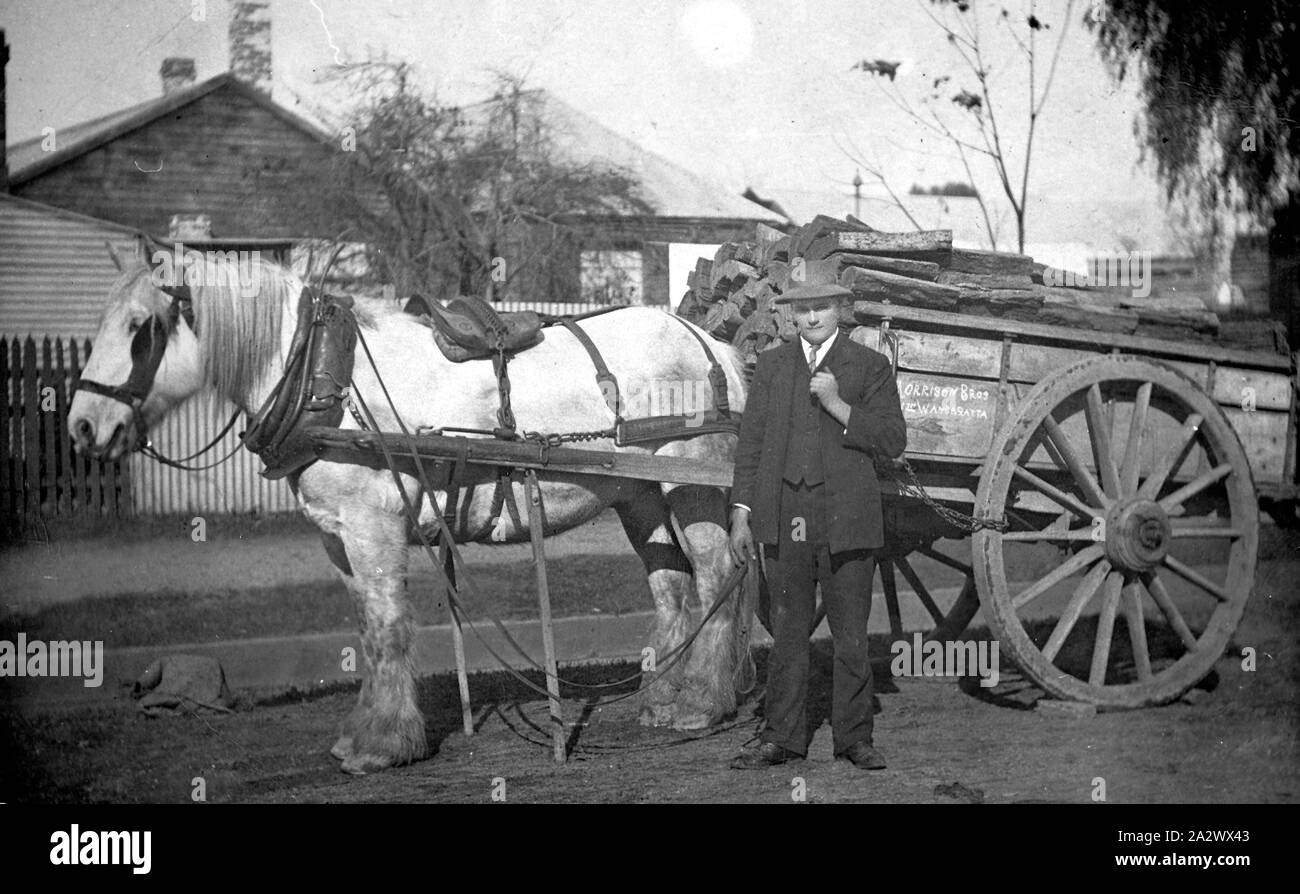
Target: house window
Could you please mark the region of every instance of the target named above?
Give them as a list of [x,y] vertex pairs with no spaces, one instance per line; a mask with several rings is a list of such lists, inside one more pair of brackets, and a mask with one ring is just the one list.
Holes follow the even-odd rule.
[[635,250],[592,250],[580,252],[580,293],[582,302],[606,305],[611,304],[642,304],[644,295],[642,253]]

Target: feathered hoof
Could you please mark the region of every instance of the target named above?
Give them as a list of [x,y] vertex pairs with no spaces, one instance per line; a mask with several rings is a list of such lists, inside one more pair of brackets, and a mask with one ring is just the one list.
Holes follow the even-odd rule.
[[639,721],[642,726],[658,727],[669,726],[673,724],[675,716],[674,704],[648,704],[642,707],[639,716]]
[[354,752],[353,737],[346,735],[340,737],[332,747],[329,752],[331,756],[340,761],[344,761],[353,756]]
[[342,761],[341,770],[346,773],[358,776],[387,769],[397,764],[397,760],[392,756],[368,754],[353,754]]
[[721,719],[710,713],[698,713],[679,713],[672,724],[673,729],[680,731],[692,731],[705,730],[718,723]]

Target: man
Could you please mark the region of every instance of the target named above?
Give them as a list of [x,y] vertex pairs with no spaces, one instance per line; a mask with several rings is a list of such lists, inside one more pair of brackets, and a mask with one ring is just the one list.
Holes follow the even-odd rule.
[[741,752],[731,765],[739,769],[758,769],[805,757],[809,739],[806,716],[810,628],[815,609],[815,584],[820,582],[834,643],[832,726],[834,753],[862,769],[882,769],[886,764],[873,745],[873,685],[867,646],[867,629],[876,550],[884,543],[880,493],[872,457],[900,457],[906,444],[906,430],[893,371],[887,358],[838,332],[841,306],[853,293],[836,285],[794,287],[775,301],[791,305],[799,339],[759,355],[742,422],[735,462],[730,539],[733,560],[743,563],[753,554],[755,540],[763,544],[771,598],[770,625],[774,640],[768,668],[764,728],[759,745]]

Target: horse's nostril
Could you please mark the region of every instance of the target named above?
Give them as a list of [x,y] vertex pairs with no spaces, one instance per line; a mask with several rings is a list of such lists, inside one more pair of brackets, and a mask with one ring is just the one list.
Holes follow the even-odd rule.
[[86,418],[81,418],[75,424],[74,429],[77,439],[93,443],[94,429],[91,423]]

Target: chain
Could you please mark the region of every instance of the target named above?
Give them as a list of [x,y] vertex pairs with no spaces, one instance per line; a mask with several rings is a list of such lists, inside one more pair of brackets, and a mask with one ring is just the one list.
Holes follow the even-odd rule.
[[536,442],[546,448],[557,447],[567,442],[577,442],[590,441],[615,438],[616,434],[615,429],[610,429],[565,433],[561,434],[557,433],[524,432],[522,436],[524,440]]
[[[929,507],[935,514],[952,526],[969,533],[985,528],[1002,531],[1010,527],[1007,521],[968,515],[939,503],[931,497],[921,484],[905,457],[886,467],[889,474],[898,485],[903,494],[919,500]],[[897,474],[900,468],[907,476],[905,480]]]

